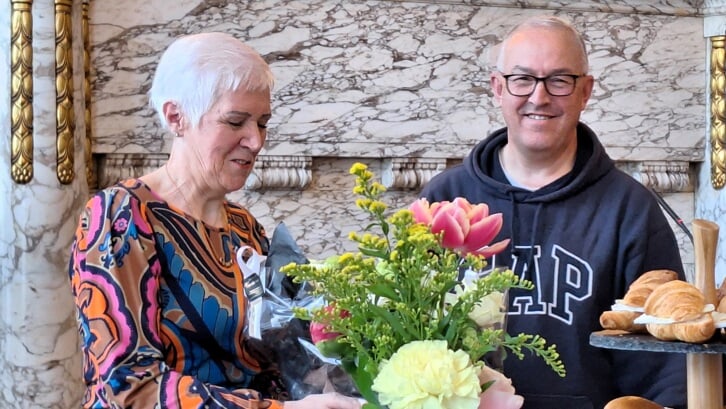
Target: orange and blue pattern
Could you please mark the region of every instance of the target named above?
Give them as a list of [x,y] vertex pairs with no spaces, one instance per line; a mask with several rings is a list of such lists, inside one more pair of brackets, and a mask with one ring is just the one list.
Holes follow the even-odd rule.
[[83,374],[86,386],[83,408],[281,408],[282,404],[249,387],[260,367],[244,348],[246,309],[241,271],[234,261],[236,248],[247,244],[263,255],[268,251],[268,242],[263,228],[247,210],[227,201],[229,228],[211,227],[166,203],[139,179],[131,179],[99,192],[89,200],[81,216],[72,249],[69,270],[72,290],[76,305],[83,352]]

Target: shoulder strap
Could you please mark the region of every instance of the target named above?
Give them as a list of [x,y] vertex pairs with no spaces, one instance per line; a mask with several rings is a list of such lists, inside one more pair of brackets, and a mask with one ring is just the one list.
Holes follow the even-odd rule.
[[180,307],[189,320],[196,331],[182,330],[187,336],[205,349],[218,366],[224,370],[224,366],[221,361],[226,361],[232,363],[239,360],[240,358],[227,350],[221,347],[206,325],[196,309],[182,289],[175,277],[167,274],[165,278],[168,286],[178,303]]

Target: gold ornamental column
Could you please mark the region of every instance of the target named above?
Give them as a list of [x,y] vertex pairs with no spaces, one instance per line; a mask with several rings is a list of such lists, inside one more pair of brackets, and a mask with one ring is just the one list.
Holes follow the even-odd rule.
[[71,14],[72,0],[55,0],[55,37],[56,45],[55,49],[56,97],[57,167],[57,177],[61,184],[68,184],[72,182],[74,175],[74,156],[73,135],[75,128],[73,97],[73,84],[72,21]]
[[11,177],[17,183],[27,183],[33,178],[33,84],[32,71],[33,65],[31,0],[12,0],[11,31],[11,121]]
[[713,188],[718,189],[723,188],[726,183],[726,76],[725,67],[726,69],[726,36],[717,36],[711,38],[711,46],[710,69],[711,73],[710,86],[710,102],[711,124],[710,133],[711,155],[711,183]]
[[6,103],[0,105],[0,166],[5,170],[0,173],[0,306],[0,408],[26,408],[67,409],[80,407],[84,391],[78,329],[68,276],[69,251],[79,214],[88,197],[83,150],[85,133],[84,106],[87,102],[83,92],[89,82],[84,76],[84,70],[72,70],[84,65],[84,51],[83,0],[0,0],[0,27],[5,27],[0,33],[0,84]]

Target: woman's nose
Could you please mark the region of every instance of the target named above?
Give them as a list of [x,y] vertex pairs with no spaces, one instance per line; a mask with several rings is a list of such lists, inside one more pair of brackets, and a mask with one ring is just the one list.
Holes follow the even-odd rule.
[[241,139],[240,144],[246,147],[254,152],[259,152],[264,145],[266,137],[266,129],[261,127],[255,122],[251,122],[245,129],[245,136]]

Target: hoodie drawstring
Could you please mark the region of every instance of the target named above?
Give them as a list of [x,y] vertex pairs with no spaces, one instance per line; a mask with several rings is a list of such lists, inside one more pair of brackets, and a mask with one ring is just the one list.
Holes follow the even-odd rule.
[[[526,274],[523,273],[522,277],[531,281],[533,277],[531,271],[534,267],[535,251],[535,243],[540,215],[544,205],[541,201],[537,207],[532,223],[532,228],[529,243],[529,248],[525,260]],[[515,200],[516,191],[510,189],[507,193],[509,198],[512,210],[512,215],[509,221],[511,234],[510,241],[510,254],[519,256],[519,251],[516,247],[517,239],[516,241],[515,233],[518,229],[515,227],[520,223],[518,215],[518,206]]]

